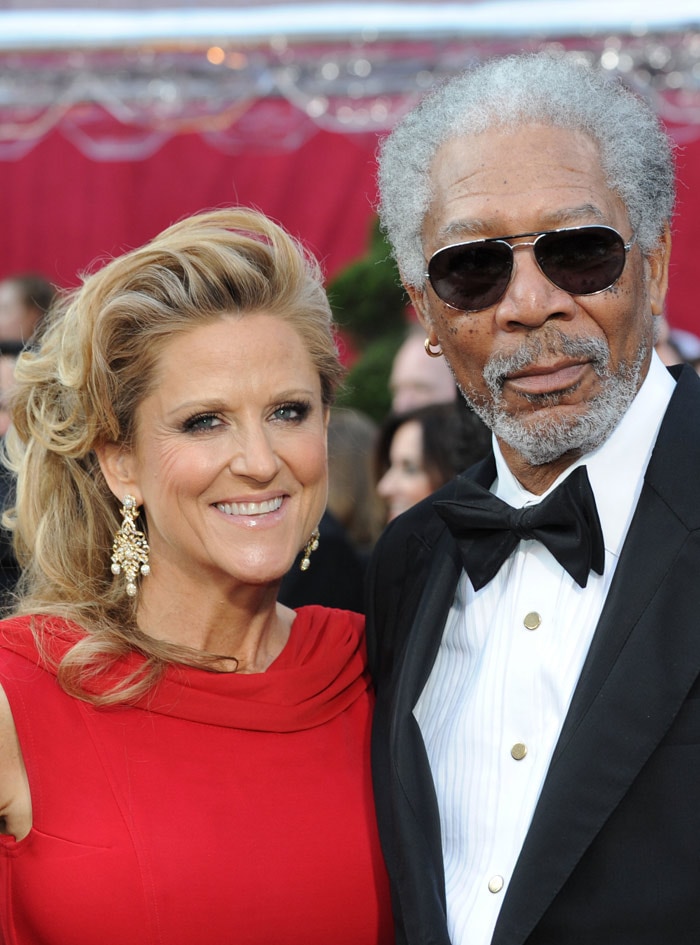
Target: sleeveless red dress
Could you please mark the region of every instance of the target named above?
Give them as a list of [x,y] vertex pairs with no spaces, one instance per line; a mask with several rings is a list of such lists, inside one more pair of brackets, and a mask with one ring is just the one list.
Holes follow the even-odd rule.
[[[0,679],[10,702],[24,756],[33,800],[33,829],[22,841],[0,835],[0,941],[9,945],[389,945],[393,940],[388,888],[376,832],[369,765],[370,716],[373,702],[366,669],[361,616],[347,612],[309,606],[298,611],[287,646],[265,674],[218,674],[188,667],[172,666],[161,684],[136,706],[101,709],[63,693],[52,672],[41,666],[26,617],[0,622]],[[51,630],[52,647],[65,650],[76,637],[76,628],[61,621],[41,617]]]

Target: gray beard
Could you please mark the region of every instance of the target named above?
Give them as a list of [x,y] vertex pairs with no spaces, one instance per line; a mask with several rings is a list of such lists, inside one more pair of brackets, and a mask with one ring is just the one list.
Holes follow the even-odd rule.
[[[497,437],[515,449],[530,465],[537,466],[553,462],[571,451],[582,454],[590,452],[602,444],[615,428],[633,400],[641,384],[643,365],[649,350],[647,344],[642,344],[634,361],[623,363],[615,374],[610,373],[610,348],[603,339],[572,340],[557,329],[550,328],[546,335],[530,339],[513,355],[493,355],[486,364],[482,375],[491,395],[490,400],[460,386],[465,399]],[[505,377],[535,362],[543,353],[588,358],[602,383],[600,392],[588,402],[585,415],[538,418],[537,413],[519,419],[506,412],[502,394]],[[563,399],[560,393],[523,395],[534,406],[556,406]]]

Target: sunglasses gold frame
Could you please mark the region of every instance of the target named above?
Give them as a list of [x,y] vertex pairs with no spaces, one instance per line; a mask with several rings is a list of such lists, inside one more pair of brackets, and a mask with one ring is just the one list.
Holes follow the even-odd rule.
[[[447,245],[438,249],[431,256],[424,277],[430,284],[438,298],[447,306],[457,311],[470,312],[482,311],[496,304],[503,298],[512,279],[515,250],[526,247],[532,247],[535,260],[542,274],[554,285],[572,295],[594,295],[608,290],[619,280],[625,268],[627,254],[636,241],[635,233],[626,244],[620,232],[613,227],[602,224],[589,224],[575,227],[564,227],[551,230],[530,232],[508,236],[464,241]],[[552,279],[543,267],[534,248],[542,238],[567,233],[579,233],[591,230],[604,231],[615,235],[624,251],[624,258],[620,271],[614,279],[604,286],[589,292],[574,292]],[[487,305],[471,308],[461,308],[446,300],[437,289],[430,273],[431,266],[436,258],[447,251],[463,247],[481,247],[489,244],[504,244],[511,251],[509,277],[501,294]],[[511,241],[523,239],[527,237],[535,237],[535,239],[511,245]]]

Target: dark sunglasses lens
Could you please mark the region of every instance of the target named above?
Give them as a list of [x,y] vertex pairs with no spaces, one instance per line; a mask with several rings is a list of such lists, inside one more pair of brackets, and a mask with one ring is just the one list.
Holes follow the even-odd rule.
[[512,253],[508,244],[495,242],[477,242],[445,247],[434,255],[429,262],[428,273],[432,287],[440,299],[455,308],[464,311],[477,311],[492,306],[502,297],[508,285],[512,269]]
[[594,294],[612,286],[621,275],[625,264],[626,251],[622,237],[613,229],[592,226],[566,232],[544,234],[536,243],[534,250],[537,261],[544,274],[558,287],[574,295]]

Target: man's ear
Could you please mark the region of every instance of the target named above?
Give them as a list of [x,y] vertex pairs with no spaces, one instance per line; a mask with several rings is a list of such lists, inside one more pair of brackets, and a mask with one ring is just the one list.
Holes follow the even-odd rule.
[[669,264],[671,248],[671,234],[669,225],[666,223],[661,237],[656,247],[647,257],[649,269],[649,292],[652,315],[662,315],[665,308],[665,299],[668,287]]
[[432,323],[429,315],[428,304],[426,296],[426,289],[419,287],[409,285],[404,281],[404,287],[409,297],[416,314],[418,321],[425,331],[430,341],[431,346],[436,347],[440,344],[432,327]]
[[118,444],[108,443],[96,448],[95,452],[102,472],[110,490],[118,500],[122,501],[125,495],[131,495],[135,498],[138,505],[142,504],[143,499],[135,478],[135,466],[133,453]]

